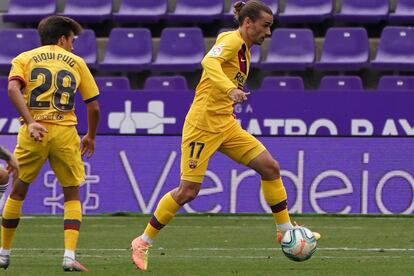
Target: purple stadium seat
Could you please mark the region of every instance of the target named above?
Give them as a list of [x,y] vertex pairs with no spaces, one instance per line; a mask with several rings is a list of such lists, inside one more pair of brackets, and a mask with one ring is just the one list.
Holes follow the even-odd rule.
[[103,76],[105,77],[95,77],[95,80],[100,91],[129,91],[131,90],[129,80],[127,77],[121,76],[115,76],[109,77]]
[[382,76],[379,81],[378,87],[377,90],[396,91],[410,91],[414,92],[414,76]]
[[376,23],[380,21],[388,18],[390,7],[389,0],[342,0],[341,11],[334,16],[336,21],[342,22],[355,23],[353,22],[362,23]]
[[414,23],[414,1],[412,0],[398,0],[397,2],[396,9],[394,13],[389,14],[389,21],[392,23]]
[[112,0],[66,0],[64,11],[62,14],[63,15],[70,17],[80,22],[85,23],[99,23],[111,18],[112,8]]
[[197,27],[191,27],[187,28],[164,28],[161,34],[159,48],[157,56],[155,60],[152,64],[152,70],[159,71],[192,71],[201,68],[200,63],[204,56],[205,52],[205,48],[203,35],[201,29]]
[[221,18],[223,12],[224,2],[223,0],[176,0],[176,4],[175,11],[171,13],[168,13],[168,20],[176,22],[210,22],[216,19]]
[[0,70],[9,70],[11,66],[11,60],[22,52],[27,51],[40,46],[40,40],[36,29],[15,29],[0,29]]
[[260,67],[267,70],[305,70],[313,64],[315,56],[315,50],[314,37],[312,31],[309,29],[297,29],[279,28],[274,30],[269,45],[267,57],[260,62]]
[[[262,0],[262,2],[269,6],[272,11],[273,11],[273,15],[276,16],[278,13],[279,9],[278,0]],[[234,16],[233,11],[233,4],[241,0],[231,0],[230,3],[229,9],[225,11],[223,15],[223,19],[228,20],[232,20]],[[247,2],[246,0],[245,2]]]
[[321,81],[319,90],[322,91],[359,91],[363,90],[363,86],[361,78],[357,76],[326,76],[321,79]]
[[99,68],[104,71],[141,71],[149,68],[152,58],[152,39],[150,31],[144,28],[113,28],[109,35],[105,56],[103,61],[99,64]]
[[333,0],[286,0],[286,3],[284,12],[279,14],[279,18],[280,22],[293,23],[304,23],[308,22],[312,23],[317,22],[321,22],[328,18],[332,16],[333,6]]
[[401,71],[410,71],[414,69],[414,30],[410,27],[385,27],[382,32],[378,46],[376,58],[371,63],[371,67],[375,69]]
[[260,67],[261,53],[261,46],[259,45],[253,45],[250,49],[251,58],[250,61],[251,67],[258,68]]
[[187,81],[186,80],[184,76],[151,76],[146,79],[144,85],[144,90],[171,91],[188,91]]
[[74,50],[73,52],[77,55],[83,58],[88,66],[92,68],[95,68],[97,64],[97,47],[96,36],[94,31],[90,29],[84,29],[77,37],[75,40],[74,45]]
[[18,22],[23,23],[36,22],[40,21],[44,17],[54,14],[56,10],[56,4],[55,0],[10,0],[9,5],[8,11],[3,16],[3,22]]
[[152,23],[164,18],[167,13],[167,0],[141,0],[139,1],[135,0],[122,0],[120,7],[119,12],[113,13],[113,17],[114,21],[121,22],[129,22],[134,23],[141,22]]
[[265,77],[262,82],[261,86],[259,90],[274,91],[304,91],[304,84],[302,78],[297,76],[272,76],[268,77]]
[[365,66],[368,61],[369,55],[369,45],[368,36],[366,30],[363,28],[355,27],[357,28],[332,28],[328,29],[323,46],[321,60],[315,63],[315,68],[319,70],[358,70]]

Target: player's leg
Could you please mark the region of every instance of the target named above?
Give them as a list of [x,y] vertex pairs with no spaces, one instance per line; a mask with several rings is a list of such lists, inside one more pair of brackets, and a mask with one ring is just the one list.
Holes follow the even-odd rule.
[[287,194],[280,175],[280,168],[278,162],[274,160],[268,151],[266,150],[250,161],[247,165],[248,166],[253,169],[261,175],[261,188],[265,199],[270,207],[279,231],[284,231],[294,228],[290,220],[287,204]]
[[64,195],[64,242],[65,250],[64,255],[63,262],[62,266],[65,271],[88,271],[88,269],[78,262],[76,259],[75,253],[79,236],[80,227],[82,220],[82,212],[81,205],[79,197],[79,186],[70,186],[68,187],[62,187]]
[[193,200],[197,195],[200,189],[201,183],[198,183],[181,180],[179,187],[176,188],[164,195],[159,202],[153,215],[147,225],[142,235],[134,239],[131,244],[132,250],[132,259],[136,266],[138,268],[145,271],[148,265],[148,251],[159,233],[174,217],[178,211],[184,204]]
[[226,138],[219,150],[237,162],[248,166],[260,174],[261,178],[261,188],[265,199],[271,208],[274,219],[278,229],[281,231],[285,231],[294,227],[290,220],[287,204],[287,194],[280,175],[280,168],[278,162],[273,158],[260,141],[246,131],[241,128],[240,125],[236,125],[226,133]]
[[2,215],[1,238],[0,261],[0,267],[5,269],[9,266],[10,260],[10,256],[12,247],[12,243],[14,239],[15,233],[19,223],[21,215],[21,209],[29,187],[29,183],[24,182],[17,178],[14,177],[11,191],[9,196],[4,206]]
[[267,202],[271,207],[278,229],[283,229],[284,231],[293,227],[291,223],[287,209],[287,195],[280,176],[280,170],[279,165],[272,157],[260,141],[237,125],[235,125],[229,133],[220,149],[221,153],[222,152],[237,162],[241,163],[250,167],[260,174],[261,178],[261,188]]
[[151,244],[158,234],[161,229],[165,227],[172,219],[180,208],[186,203],[190,202],[197,196],[200,189],[201,183],[192,182],[184,180],[181,180],[179,186],[164,195],[159,202],[153,215],[148,223],[146,228],[142,236],[144,240]]
[[0,200],[2,199],[3,195],[7,189],[9,180],[9,175],[7,171],[3,169],[0,169]]
[[181,179],[179,187],[178,187],[164,195],[159,202],[154,213],[147,226],[143,234],[132,241],[132,258],[137,268],[143,270],[147,269],[148,250],[161,229],[171,221],[182,205],[192,200],[197,196],[207,168],[209,159],[217,149],[221,142],[221,134],[213,134],[197,129],[186,123],[183,129],[181,165]]
[[48,136],[47,134],[41,142],[35,142],[29,135],[25,124],[20,127],[18,137],[18,142],[14,152],[19,164],[20,169],[18,178],[14,176],[13,177],[12,189],[3,209],[2,215],[0,261],[0,267],[7,268],[9,264],[9,260],[12,247],[12,243],[18,226],[21,215],[21,209],[29,187],[29,183],[33,182],[37,176],[47,157],[48,153]]
[[[279,163],[275,160],[273,158],[270,153],[266,150],[246,164],[261,175],[261,187],[265,200],[269,204],[277,226],[277,240],[280,244],[284,232],[297,226],[295,222],[291,222],[288,210],[287,199],[287,194],[282,180],[280,174],[280,170]],[[313,232],[317,241],[320,237],[320,234],[316,232]]]
[[80,184],[84,181],[85,175],[84,167],[80,151],[80,138],[75,127],[58,126],[54,126],[53,134],[55,139],[51,142],[50,147],[49,161],[52,168],[55,173],[58,180],[62,187],[64,195],[64,245],[65,249],[64,253],[62,266],[65,271],[89,271],[76,260],[76,251],[82,219],[82,214],[81,205],[79,197],[79,190]]

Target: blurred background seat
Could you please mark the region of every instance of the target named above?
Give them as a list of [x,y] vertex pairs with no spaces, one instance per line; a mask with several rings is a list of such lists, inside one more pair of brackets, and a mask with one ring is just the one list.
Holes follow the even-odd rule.
[[410,24],[414,23],[414,1],[412,0],[398,0],[396,4],[396,8],[394,12],[389,14],[389,19],[390,23],[394,23],[398,24],[405,23],[410,23]]
[[21,53],[32,49],[40,46],[40,40],[36,29],[20,29],[16,28],[14,29],[0,29],[0,70],[10,70],[11,64],[12,59]]
[[263,90],[266,91],[303,91],[304,89],[304,84],[302,78],[298,76],[269,76],[264,78],[261,84],[259,91]]
[[120,6],[119,11],[113,14],[114,21],[122,23],[153,23],[165,18],[167,13],[168,1],[166,0],[122,0]]
[[109,19],[112,17],[112,0],[66,0],[65,6],[62,15],[70,17],[82,23],[99,23]]
[[143,28],[113,28],[110,32],[105,55],[103,60],[99,65],[99,69],[105,71],[141,71],[145,69],[148,69],[152,59],[152,38],[149,29]]
[[152,64],[152,70],[157,71],[193,71],[201,68],[200,63],[204,56],[205,52],[205,48],[203,35],[201,29],[197,27],[190,27],[176,28],[170,27],[172,28],[163,28],[160,39],[159,49],[155,60]]
[[313,32],[309,29],[298,29],[280,28],[274,30],[271,39],[268,49],[267,56],[260,64],[260,68],[267,70],[305,70],[313,65],[315,57],[315,46]]
[[315,68],[318,70],[358,70],[366,66],[369,59],[369,47],[368,34],[364,28],[357,27],[353,28],[332,28],[328,29],[323,45],[320,61],[316,61]]
[[286,0],[285,4],[285,8],[284,12],[279,14],[279,21],[283,23],[317,23],[322,22],[332,16],[333,8],[333,0]]
[[321,79],[319,90],[322,91],[360,91],[364,89],[363,86],[361,78],[358,76],[326,76]]
[[83,29],[83,30],[76,38],[73,47],[74,47],[74,51],[73,52],[77,55],[83,58],[87,65],[92,68],[96,68],[97,64],[97,45],[95,32],[91,29]]
[[378,85],[377,90],[384,91],[382,90],[391,91],[409,91],[414,92],[414,76],[382,76],[379,81]]
[[27,23],[31,22],[36,23],[45,17],[54,14],[56,11],[56,0],[10,0],[9,5],[8,11],[3,14],[3,22],[12,22]]
[[222,0],[176,0],[176,4],[174,12],[168,13],[168,20],[172,22],[202,22],[200,23],[210,22],[214,20],[222,17],[224,6],[224,1]]
[[382,20],[387,20],[390,9],[390,5],[389,0],[342,0],[341,8],[339,13],[335,14],[335,21],[339,22],[354,23],[377,23]]
[[95,77],[95,80],[99,89],[101,92],[110,91],[127,91],[131,90],[130,84],[128,78],[124,76],[102,76],[100,77]]
[[187,82],[184,76],[149,76],[145,81],[144,86],[144,90],[147,91],[155,90],[158,91],[187,91],[189,90],[187,84]]
[[382,70],[405,71],[412,71],[414,68],[414,30],[410,27],[385,27],[382,31],[375,59],[371,63],[371,68]]

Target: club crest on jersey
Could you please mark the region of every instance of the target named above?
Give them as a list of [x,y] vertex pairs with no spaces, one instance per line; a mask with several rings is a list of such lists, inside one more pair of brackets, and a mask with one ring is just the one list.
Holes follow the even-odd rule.
[[189,163],[189,168],[191,169],[195,169],[197,166],[197,161],[193,160],[190,160]]
[[222,43],[219,44],[215,46],[209,51],[209,55],[215,57],[216,57],[220,56],[223,50],[223,48],[221,48],[225,45]]

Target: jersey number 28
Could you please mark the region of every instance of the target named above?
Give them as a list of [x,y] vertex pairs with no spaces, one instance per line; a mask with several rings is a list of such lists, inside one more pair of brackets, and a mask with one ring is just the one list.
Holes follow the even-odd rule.
[[[35,109],[49,109],[51,103],[57,110],[62,111],[69,111],[73,109],[74,105],[76,86],[76,80],[73,74],[66,70],[61,70],[57,72],[55,76],[52,75],[51,71],[45,68],[36,68],[31,71],[30,81],[34,81],[38,79],[40,75],[43,75],[44,80],[43,83],[32,90],[30,95],[29,102],[29,107]],[[53,84],[55,89],[52,94],[51,101],[39,101],[37,98],[42,94],[50,90]],[[69,77],[69,86],[64,86],[64,79]],[[67,98],[62,101],[62,100],[63,97]]]

